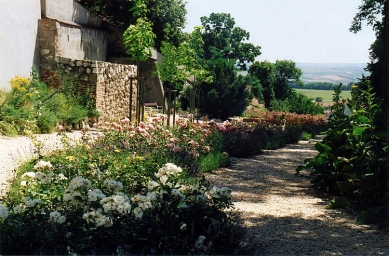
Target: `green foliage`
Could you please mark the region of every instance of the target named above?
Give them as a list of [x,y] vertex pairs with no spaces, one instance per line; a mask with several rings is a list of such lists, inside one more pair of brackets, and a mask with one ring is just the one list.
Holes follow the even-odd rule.
[[[329,90],[333,91],[334,89],[337,85],[329,82],[310,82],[304,84],[303,87],[301,85],[297,84],[293,84],[292,83],[291,88],[302,88],[306,89],[325,90]],[[341,90],[343,91],[352,89],[351,88],[351,86],[355,84],[354,82],[350,82],[350,83],[342,85]]]
[[311,168],[311,173],[314,177],[313,183],[315,188],[322,190],[347,198],[358,210],[365,210],[386,205],[385,198],[385,193],[387,193],[387,184],[388,156],[387,152],[388,146],[385,132],[377,128],[375,123],[381,109],[380,104],[376,99],[371,87],[367,84],[367,90],[362,90],[355,88],[352,93],[353,97],[347,104],[348,108],[352,111],[348,117],[344,112],[346,101],[340,99],[340,85],[335,89],[334,100],[334,104],[331,108],[332,113],[330,119],[326,136],[321,143],[317,143],[315,147],[320,153],[312,159],[308,160],[302,165],[297,168],[296,175],[304,168]]
[[250,67],[248,71],[249,74],[254,77],[258,78],[263,88],[262,95],[263,93],[263,98],[265,103],[265,107],[268,108],[271,106],[271,101],[275,99],[274,87],[273,86],[275,79],[275,75],[274,71],[275,67],[272,63],[266,61],[262,62],[255,61]]
[[127,28],[123,34],[123,42],[126,48],[126,53],[130,55],[137,62],[141,61],[145,61],[151,54],[151,48],[154,44],[155,35],[152,30],[152,23],[148,21],[143,18],[138,18],[135,25],[131,25]]
[[[155,40],[155,47],[160,50],[162,40],[163,41],[167,41],[177,47],[182,42],[183,34],[182,30],[185,26],[187,12],[185,8],[186,2],[182,0],[152,0],[146,1],[142,0],[130,1],[93,0],[81,0],[80,2],[87,7],[99,14],[113,24],[120,28],[127,28],[131,25],[136,24],[137,19],[141,17],[148,20],[152,23],[152,32],[156,35]],[[166,30],[167,26],[169,26],[170,30]]]
[[327,208],[332,209],[334,209],[345,208],[349,206],[349,202],[346,198],[342,197],[337,197],[333,199],[327,204]]
[[204,16],[200,18],[203,28],[204,54],[205,60],[210,60],[216,58],[222,58],[233,62],[243,70],[246,70],[246,62],[254,62],[255,58],[262,53],[260,51],[260,46],[255,46],[250,43],[246,43],[249,39],[250,33],[244,30],[239,27],[235,27],[234,17],[233,19],[230,14],[222,13],[211,13],[209,17]]
[[311,140],[313,136],[312,135],[311,133],[304,131],[303,131],[301,135],[301,139],[307,141]]
[[236,157],[244,157],[260,153],[263,149],[278,149],[286,144],[297,143],[300,138],[303,131],[305,131],[313,135],[317,134],[323,131],[327,128],[326,118],[323,116],[301,115],[285,112],[278,112],[272,111],[270,112],[263,112],[251,118],[249,117],[245,118],[241,121],[235,121],[231,123],[227,123],[219,128],[223,136],[223,149],[230,155]]
[[[266,61],[262,62],[255,61],[249,68],[248,73],[252,76],[258,78],[264,91],[262,91],[266,109],[270,107],[278,111],[287,111],[294,108],[293,112],[298,113],[302,113],[317,114],[308,109],[307,112],[297,110],[298,101],[302,102],[302,96],[296,95],[295,91],[291,87],[292,84],[302,85],[300,78],[302,74],[301,69],[297,68],[295,63],[290,60],[277,60],[274,64]],[[305,105],[307,105],[308,101],[304,101]]]
[[[260,47],[245,42],[249,37],[249,33],[241,28],[235,26],[235,21],[229,14],[219,13],[213,13],[208,17],[201,17],[202,27],[203,25],[202,38],[204,43],[203,50],[204,67],[212,74],[213,82],[209,84],[202,84],[200,100],[200,109],[202,114],[209,115],[215,118],[219,118],[224,120],[232,116],[241,115],[248,105],[252,97],[248,90],[245,78],[237,76],[236,65],[242,70],[246,70],[246,63],[254,61],[256,56],[260,55]],[[250,83],[253,82],[254,92],[259,94],[260,88],[257,82],[251,79]]]
[[18,132],[12,124],[2,121],[0,121],[0,134],[3,135],[11,137],[14,137],[18,135]]
[[162,42],[161,52],[164,57],[161,62],[156,64],[158,73],[162,81],[172,84],[176,84],[177,83],[182,84],[186,82],[188,78],[192,77],[197,80],[193,82],[204,82],[208,83],[212,81],[212,77],[209,76],[209,72],[203,68],[199,54],[202,54],[203,41],[201,37],[201,27],[196,27],[192,33],[188,36],[188,40],[182,43],[177,47],[167,42]]
[[[86,117],[88,113],[86,107],[81,106],[80,103],[84,103],[87,107],[92,108],[94,105],[92,100],[86,100],[91,96],[82,97],[77,91],[76,87],[68,81],[61,90],[53,90],[48,88],[44,83],[40,82],[37,73],[33,70],[31,78],[22,78],[16,77],[11,80],[11,91],[6,94],[6,98],[0,110],[0,121],[9,124],[2,127],[9,127],[5,129],[7,134],[11,135],[16,128],[18,134],[24,134],[29,131],[33,132],[48,133],[52,132],[58,123],[62,122],[66,124],[72,124],[78,122]],[[15,129],[9,129],[11,126]]]

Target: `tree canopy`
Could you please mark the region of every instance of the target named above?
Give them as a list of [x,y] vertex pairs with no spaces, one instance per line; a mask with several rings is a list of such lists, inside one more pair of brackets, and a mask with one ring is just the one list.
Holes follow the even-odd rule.
[[[159,50],[162,42],[168,38],[169,42],[176,46],[181,42],[183,33],[182,30],[185,26],[187,12],[185,8],[186,2],[183,0],[135,0],[131,1],[127,0],[78,0],[79,2],[87,7],[101,16],[110,23],[122,28],[125,29],[131,25],[135,25],[138,18],[143,17],[152,23],[152,32],[156,35],[155,42],[155,47]],[[138,13],[140,9],[145,11],[145,13]],[[166,30],[166,26],[170,26],[170,30]],[[138,8],[143,6],[143,8]]]
[[[256,56],[260,55],[260,46],[254,46],[253,44],[246,42],[249,38],[249,33],[241,28],[235,26],[235,21],[229,14],[221,13],[213,13],[208,17],[201,17],[202,27],[202,37],[204,42],[202,58],[204,62],[204,67],[212,74],[213,82],[209,84],[203,84],[201,90],[202,94],[200,107],[203,114],[207,114],[213,117],[225,120],[229,117],[242,114],[248,105],[252,95],[247,89],[249,85],[247,80],[237,75],[238,68],[246,71],[246,63],[254,61]],[[255,88],[258,92],[260,88]]]
[[261,46],[255,46],[252,44],[244,41],[249,40],[250,33],[239,27],[235,27],[234,17],[233,19],[230,14],[222,13],[213,13],[208,17],[205,16],[201,17],[201,21],[203,28],[204,52],[204,59],[207,60],[218,58],[223,58],[229,61],[234,61],[237,66],[246,71],[246,62],[254,62],[255,58],[261,54],[260,50]]

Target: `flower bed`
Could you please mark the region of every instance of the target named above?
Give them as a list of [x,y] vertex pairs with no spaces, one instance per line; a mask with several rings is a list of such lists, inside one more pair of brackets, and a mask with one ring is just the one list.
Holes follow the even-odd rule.
[[149,123],[141,123],[136,127],[132,126],[128,119],[123,119],[121,124],[113,123],[104,123],[97,127],[100,131],[93,137],[85,135],[79,145],[70,147],[67,136],[61,137],[64,147],[48,156],[42,156],[37,148],[39,158],[24,164],[18,171],[17,176],[4,202],[0,204],[0,229],[2,236],[2,252],[6,254],[126,254],[224,254],[246,249],[241,246],[243,231],[240,226],[238,215],[232,210],[231,191],[224,187],[209,187],[207,181],[198,176],[203,171],[216,168],[228,162],[228,156],[222,151],[228,149],[233,154],[252,153],[265,148],[276,148],[285,143],[284,135],[294,127],[301,128],[292,122],[287,126],[282,118],[277,116],[276,121],[260,120],[248,123],[240,122],[219,124],[209,120],[199,124],[179,119],[174,129],[163,127],[164,117],[151,119]]
[[234,120],[229,123],[225,123],[225,129],[223,130],[224,144],[224,150],[228,152],[231,156],[242,157],[248,156],[260,153],[263,149],[276,149],[288,144],[297,143],[301,136],[303,131],[307,132],[314,135],[326,130],[328,121],[325,116],[301,115],[285,112],[268,112],[262,112],[259,116]]

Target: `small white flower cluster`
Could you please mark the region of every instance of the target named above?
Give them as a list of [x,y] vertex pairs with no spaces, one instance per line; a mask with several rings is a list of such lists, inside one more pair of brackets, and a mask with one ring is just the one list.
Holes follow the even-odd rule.
[[53,165],[48,161],[44,161],[43,160],[39,161],[35,166],[34,164],[34,169],[37,170],[43,170],[47,168],[48,169],[52,169],[53,167]]
[[41,200],[37,199],[32,199],[29,197],[24,197],[23,200],[24,204],[28,207],[33,207],[37,204],[41,203]]
[[0,218],[5,218],[3,219],[7,218],[9,213],[7,207],[2,205],[1,207],[0,205]]
[[18,205],[14,207],[13,210],[14,214],[18,214],[22,212],[22,207],[19,205]]
[[226,187],[219,187],[214,186],[211,190],[208,191],[208,195],[212,198],[216,198],[218,199],[222,198],[231,199],[231,189],[230,189]]
[[39,171],[35,173],[35,178],[41,181],[42,184],[49,184],[53,179],[53,173],[51,173],[47,174],[40,171]]
[[137,204],[137,207],[135,207],[133,212],[134,216],[138,218],[142,218],[143,214],[143,213],[145,210],[153,208],[153,206],[152,202],[153,202],[157,201],[158,197],[156,193],[154,192],[148,192],[147,195],[142,195],[138,194],[132,197],[131,200],[133,203]]
[[62,224],[63,223],[66,221],[66,217],[62,215],[57,211],[54,211],[50,213],[50,215],[49,222],[53,221],[58,224]]
[[66,188],[65,190],[63,198],[65,202],[69,202],[71,204],[77,206],[79,205],[83,206],[82,202],[86,200],[85,199],[83,195],[78,191],[77,190],[81,188],[91,189],[91,184],[90,180],[84,178],[79,176],[78,176],[74,178],[73,178],[68,186],[67,190]]
[[93,210],[89,212],[83,214],[83,219],[85,219],[88,223],[92,222],[93,223],[98,227],[102,226],[107,227],[109,227],[113,225],[113,223],[112,219],[107,216],[103,215],[102,212],[103,212],[102,208],[98,208],[97,210]]
[[122,182],[108,179],[104,181],[104,183],[107,187],[115,192],[120,191],[123,189],[123,186]]
[[101,199],[106,197],[105,193],[104,195],[103,192],[99,189],[92,189],[94,190],[89,190],[88,193],[88,201],[90,202],[94,202],[98,200],[99,198]]
[[175,165],[171,163],[166,163],[163,167],[158,170],[158,173],[155,174],[156,177],[159,178],[160,182],[165,185],[167,183],[169,176],[176,176],[180,173],[182,172],[182,168]]
[[120,192],[115,195],[108,197],[103,198],[100,202],[105,212],[109,213],[107,212],[115,211],[119,213],[120,214],[129,214],[131,211],[132,206],[128,197],[128,196],[123,193]]
[[22,178],[27,178],[25,177],[30,178],[35,178],[35,172],[28,172],[24,173],[21,177]]

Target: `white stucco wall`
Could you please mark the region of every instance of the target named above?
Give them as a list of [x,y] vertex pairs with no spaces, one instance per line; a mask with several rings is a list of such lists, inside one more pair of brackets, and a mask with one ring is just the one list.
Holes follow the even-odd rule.
[[99,30],[89,29],[74,27],[64,24],[57,23],[57,32],[58,36],[56,39],[56,55],[62,57],[73,59],[84,60],[91,60],[106,61],[107,41],[106,37],[105,32]]
[[30,76],[31,69],[33,65],[38,66],[39,62],[39,48],[37,42],[38,19],[41,17],[40,0],[0,0],[0,84],[0,89],[10,89],[9,80],[15,76],[26,77]]
[[42,14],[44,17],[67,21],[71,21],[81,25],[90,27],[99,28],[102,22],[101,18],[96,15],[97,14],[92,13],[81,5],[73,0],[41,0],[42,10]]

